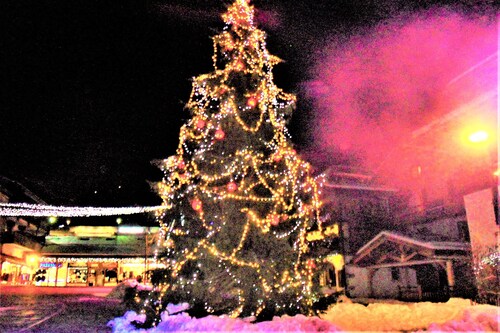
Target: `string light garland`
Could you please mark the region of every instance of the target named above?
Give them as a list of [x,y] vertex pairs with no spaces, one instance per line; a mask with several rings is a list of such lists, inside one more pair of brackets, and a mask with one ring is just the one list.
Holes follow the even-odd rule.
[[[163,180],[156,185],[163,202],[162,209],[156,211],[160,232],[154,259],[165,266],[152,293],[143,305],[151,325],[157,325],[166,296],[183,294],[187,301],[195,305],[200,299],[206,312],[226,311],[230,316],[257,316],[270,306],[276,314],[309,313],[317,290],[313,283],[315,261],[309,253],[307,237],[312,227],[318,235],[324,235],[320,210],[322,205],[320,199],[321,178],[313,177],[310,165],[302,160],[291,144],[286,122],[295,106],[296,97],[281,90],[274,84],[272,70],[281,60],[267,51],[264,32],[256,28],[253,21],[254,11],[248,0],[236,0],[222,17],[226,25],[222,32],[213,38],[213,72],[192,78],[192,91],[186,106],[192,117],[181,127],[176,154],[162,161],[160,167],[164,174]],[[324,229],[330,235],[338,235],[338,230]],[[226,298],[221,300],[217,293],[223,293]]]
[[[78,263],[82,262],[101,263],[107,263],[109,262],[125,264],[144,264],[144,257],[137,258],[131,257],[119,258],[121,257],[57,257],[41,256],[39,259],[40,262],[49,263]],[[158,267],[153,259],[147,259],[148,265],[151,267]],[[163,265],[158,266],[163,268]]]
[[162,211],[168,207],[162,206],[125,207],[84,207],[56,206],[35,204],[21,203],[0,203],[0,216],[14,217],[15,216],[46,217],[78,217],[101,216],[128,215]]

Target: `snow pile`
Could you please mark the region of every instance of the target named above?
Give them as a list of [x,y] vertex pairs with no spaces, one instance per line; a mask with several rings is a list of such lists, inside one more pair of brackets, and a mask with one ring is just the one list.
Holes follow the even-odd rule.
[[[130,323],[135,320],[144,321],[144,317],[130,311],[122,317],[116,318],[108,323],[115,333],[129,332],[144,333],[183,331],[187,332],[220,331],[249,332],[348,332],[368,331],[372,332],[383,331],[417,331],[426,330],[434,332],[458,331],[463,332],[499,332],[500,313],[498,307],[490,305],[472,305],[470,300],[453,298],[445,303],[433,303],[429,302],[413,303],[374,303],[367,306],[354,303],[341,303],[331,306],[327,312],[319,317],[306,317],[301,315],[277,317],[270,321],[252,324],[250,318],[244,319],[232,319],[226,316],[210,316],[202,318],[192,318],[185,313],[169,316],[168,311],[162,314],[162,321],[157,327],[147,330],[138,330]],[[170,305],[167,309],[172,313],[183,308]]]
[[[444,323],[451,320],[459,320],[463,313],[464,306],[470,306],[470,301],[459,299],[453,299],[446,303],[433,303],[429,302],[388,304],[386,303],[374,303],[367,306],[360,304],[351,304],[341,303],[333,306],[320,318],[333,322],[338,325],[343,329],[349,331],[408,331],[428,328],[430,323]],[[362,320],[353,320],[353,318],[362,318]]]
[[435,332],[454,332],[458,331],[463,332],[500,332],[500,308],[489,305],[475,305],[464,310],[463,317],[459,320],[454,320],[441,324],[432,324],[428,327],[428,331]]
[[135,288],[138,291],[147,290],[151,290],[153,286],[140,283],[135,279],[128,279],[120,283],[112,289],[110,293],[105,297],[109,298],[118,299],[123,299],[125,295],[127,289],[131,288]]
[[147,330],[137,329],[130,323],[135,320],[144,321],[144,316],[138,315],[132,311],[128,311],[124,317],[116,318],[108,323],[115,333],[135,333],[180,332],[341,332],[341,330],[333,324],[316,317],[308,317],[301,315],[276,317],[271,321],[262,322],[254,324],[248,322],[248,319],[230,318],[226,316],[209,316],[202,318],[193,318],[185,313],[169,316],[165,312],[162,316],[162,321],[157,327]]

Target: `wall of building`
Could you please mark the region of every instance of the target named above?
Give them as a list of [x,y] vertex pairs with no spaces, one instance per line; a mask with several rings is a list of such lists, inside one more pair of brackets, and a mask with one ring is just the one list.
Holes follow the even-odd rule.
[[373,275],[371,288],[369,284],[369,271],[367,268],[363,268],[351,265],[346,265],[346,271],[349,296],[353,298],[379,298],[396,299],[399,295],[400,288],[416,287],[418,285],[417,276],[415,269],[407,267],[382,268],[376,269]]
[[465,216],[460,216],[458,217],[445,217],[429,221],[424,221],[421,223],[416,223],[408,226],[408,231],[417,238],[421,239],[423,237],[417,237],[420,235],[424,237],[424,239],[434,238],[434,240],[451,241],[464,241],[465,236],[464,233],[468,230],[461,230],[460,224],[466,225],[466,220]]
[[352,298],[369,298],[368,274],[368,270],[367,269],[351,265],[346,265],[347,289],[347,294]]

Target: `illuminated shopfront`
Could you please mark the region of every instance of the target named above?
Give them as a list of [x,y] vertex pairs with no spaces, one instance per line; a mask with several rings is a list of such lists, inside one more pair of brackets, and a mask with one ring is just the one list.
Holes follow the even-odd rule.
[[[32,279],[38,268],[39,264],[39,252],[43,245],[45,237],[49,232],[49,226],[46,219],[42,217],[21,216],[11,215],[0,215],[0,284],[17,285],[24,285],[32,283]],[[45,204],[42,200],[21,184],[17,182],[0,175],[0,204],[8,204],[14,202],[23,202],[29,204]]]
[[154,263],[152,257],[152,248],[155,242],[158,228],[152,228],[133,226],[105,227],[78,226],[65,231],[56,231],[47,237],[47,244],[42,250],[38,269],[35,279],[35,284],[39,286],[112,286],[126,279],[141,277],[146,278],[146,272],[157,267]]
[[31,279],[37,268],[39,260],[38,255],[33,249],[14,243],[9,243],[5,244],[2,244],[0,272],[0,279],[1,283],[6,284],[18,285],[19,284],[27,284],[31,283]]
[[94,258],[90,257],[86,258],[64,258],[42,257],[40,262],[39,273],[35,278],[35,284],[39,286],[112,286],[124,280],[139,277],[143,277],[145,272],[157,267],[151,258],[147,258],[146,263],[144,258]]

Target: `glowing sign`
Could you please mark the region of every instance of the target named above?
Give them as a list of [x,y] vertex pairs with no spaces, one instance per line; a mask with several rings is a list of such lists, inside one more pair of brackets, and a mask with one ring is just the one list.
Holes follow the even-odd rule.
[[48,262],[41,262],[40,264],[40,268],[58,268],[62,267],[62,263]]

